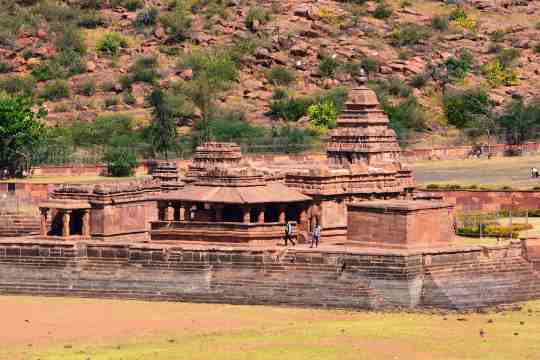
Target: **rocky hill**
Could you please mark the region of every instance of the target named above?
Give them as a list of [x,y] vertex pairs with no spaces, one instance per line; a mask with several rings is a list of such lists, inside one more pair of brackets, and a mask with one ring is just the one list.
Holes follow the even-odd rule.
[[[0,22],[0,88],[12,92],[27,92],[43,101],[48,110],[47,122],[51,124],[68,122],[73,119],[92,120],[102,113],[125,112],[142,123],[150,120],[149,105],[145,98],[154,86],[167,89],[193,77],[193,70],[182,66],[182,57],[199,49],[234,47],[243,51],[237,67],[239,72],[232,85],[218,95],[222,107],[244,111],[249,122],[269,126],[277,119],[268,115],[270,99],[275,88],[285,88],[291,96],[311,95],[324,89],[356,85],[360,77],[360,65],[367,70],[371,84],[387,94],[389,103],[395,104],[414,97],[425,116],[424,124],[416,127],[449,137],[452,133],[443,110],[443,90],[484,87],[496,104],[501,105],[515,97],[534,98],[540,90],[540,2],[523,0],[476,0],[466,1],[382,0],[317,1],[189,0],[163,1],[153,0],[73,0],[62,2],[26,0],[0,0],[4,15]],[[196,109],[179,121],[179,125],[189,127],[200,118],[200,111]]]

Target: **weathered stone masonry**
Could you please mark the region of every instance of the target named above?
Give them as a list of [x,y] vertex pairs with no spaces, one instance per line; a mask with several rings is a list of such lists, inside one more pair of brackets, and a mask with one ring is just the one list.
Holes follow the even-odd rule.
[[205,249],[194,247],[86,243],[82,242],[18,242],[5,240],[0,243],[0,294],[21,294],[168,300],[217,303],[290,305],[295,306],[323,306],[349,308],[434,307],[463,309],[538,298],[540,294],[540,277],[526,257],[526,249],[518,243],[493,249],[477,247],[446,252],[389,254],[381,251],[372,253],[348,251],[315,251],[288,249],[243,249],[223,248]]

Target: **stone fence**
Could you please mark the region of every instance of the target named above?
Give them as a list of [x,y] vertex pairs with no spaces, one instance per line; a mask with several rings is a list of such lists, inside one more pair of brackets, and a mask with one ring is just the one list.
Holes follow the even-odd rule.
[[540,191],[526,190],[488,190],[464,189],[456,190],[434,189],[430,189],[423,191],[424,195],[429,194],[435,197],[440,196],[446,201],[454,205],[454,209],[458,212],[495,212],[501,210],[519,210],[540,209]]

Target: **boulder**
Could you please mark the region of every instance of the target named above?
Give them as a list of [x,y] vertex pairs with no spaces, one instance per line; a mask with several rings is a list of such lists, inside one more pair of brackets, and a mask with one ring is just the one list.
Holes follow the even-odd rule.
[[304,4],[297,7],[293,10],[293,14],[296,16],[305,18],[310,19],[312,18],[312,13],[310,7],[307,5]]
[[309,49],[308,45],[304,43],[299,43],[295,45],[290,49],[290,54],[294,56],[300,57],[304,57],[308,55],[309,53],[308,49]]

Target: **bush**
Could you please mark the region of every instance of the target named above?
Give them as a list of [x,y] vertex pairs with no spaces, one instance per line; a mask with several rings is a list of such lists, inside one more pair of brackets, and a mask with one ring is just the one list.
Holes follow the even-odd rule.
[[486,78],[490,86],[495,87],[502,85],[508,86],[517,84],[517,72],[512,68],[505,68],[497,58],[488,63],[483,66],[482,69],[483,74]]
[[69,98],[70,94],[69,84],[65,81],[61,80],[58,80],[47,83],[43,89],[40,97],[46,100],[53,101],[58,100],[64,98]]
[[330,129],[335,127],[338,113],[336,107],[332,101],[326,101],[321,103],[311,105],[308,109],[308,114],[310,118],[310,122],[313,127],[320,131],[324,132]]
[[133,12],[144,7],[144,1],[142,0],[124,0],[121,5],[129,11]]
[[32,97],[35,86],[36,80],[31,76],[23,76],[15,75],[1,79],[0,80],[0,92],[3,91],[11,95],[26,97]]
[[397,47],[410,46],[415,45],[424,40],[430,37],[430,33],[428,29],[423,26],[416,24],[412,23],[408,23],[401,26],[390,34],[390,41],[393,46]]
[[138,163],[137,158],[134,151],[130,148],[125,146],[109,146],[106,150],[103,159],[104,162],[106,162],[109,175],[115,177],[121,177],[132,176],[136,167]]
[[94,95],[96,92],[96,84],[94,80],[90,79],[81,83],[77,88],[77,93],[81,95],[90,96]]
[[519,237],[519,232],[525,230],[531,229],[533,226],[530,224],[512,224],[512,226],[502,226],[498,224],[488,224],[490,223],[481,225],[463,227],[458,229],[456,233],[461,236],[474,237],[479,237],[482,232],[483,236],[487,237],[508,238],[508,237],[517,238]]
[[119,101],[117,97],[115,96],[111,96],[113,97],[109,97],[105,98],[104,103],[105,108],[109,108],[109,107],[118,105]]
[[56,40],[55,44],[57,51],[61,53],[66,52],[74,52],[80,55],[85,55],[87,50],[84,38],[80,30],[72,26],[66,26]]
[[267,80],[272,84],[276,86],[287,86],[294,82],[296,78],[294,71],[291,70],[284,66],[273,66],[266,74]]
[[421,131],[426,129],[427,117],[424,111],[414,97],[409,97],[396,105],[387,102],[383,102],[383,110],[388,115],[390,123],[390,127],[397,133],[398,139],[403,140],[406,134],[411,130]]
[[271,20],[269,12],[265,9],[260,7],[251,7],[249,10],[244,22],[246,27],[251,30],[255,30],[254,25],[255,21],[257,21],[261,24],[264,24]]
[[499,42],[503,41],[505,36],[507,35],[507,32],[503,30],[496,30],[489,35],[490,40],[494,42]]
[[471,18],[469,18],[467,14],[463,8],[459,7],[458,7],[451,12],[449,16],[449,20],[453,22],[460,27],[471,31],[476,31],[478,25],[477,21]]
[[373,13],[373,17],[377,19],[385,19],[390,17],[393,13],[393,9],[387,4],[383,2],[380,2],[376,8]]
[[107,23],[105,19],[101,16],[99,12],[95,11],[90,11],[92,12],[86,12],[82,14],[78,21],[78,26],[81,27],[89,29],[94,29],[101,26],[105,26]]
[[11,71],[12,69],[12,68],[11,64],[5,61],[1,61],[0,59],[0,73],[7,73]]
[[97,47],[97,51],[102,54],[110,56],[117,56],[122,48],[126,48],[128,45],[127,40],[121,35],[117,33],[106,33],[98,42]]
[[340,66],[340,63],[333,57],[328,56],[324,56],[320,61],[319,66],[319,73],[324,77],[334,77],[336,74]]
[[251,124],[245,120],[245,115],[243,112],[233,111],[220,111],[221,115],[217,118],[212,120],[209,125],[211,134],[216,141],[232,141],[244,144],[253,144],[258,142],[265,136],[267,131],[264,127]]
[[139,12],[136,17],[133,23],[136,28],[142,28],[150,26],[154,26],[156,24],[159,14],[159,10],[156,8],[152,7],[152,8],[145,9]]
[[449,25],[449,16],[439,15],[432,18],[431,23],[432,28],[439,31],[444,31],[448,29]]
[[191,34],[192,28],[191,29],[192,22],[192,18],[190,14],[186,9],[182,8],[178,8],[173,11],[168,12],[160,17],[160,20],[164,27],[169,37],[167,41],[170,42],[180,42],[188,39]]
[[464,9],[461,7],[456,7],[449,15],[449,20],[451,21],[455,21],[460,19],[464,19],[468,18],[468,16]]
[[366,57],[361,60],[361,65],[364,70],[369,74],[378,72],[379,70],[380,64],[379,62],[376,58]]
[[533,51],[538,54],[540,54],[540,43],[536,43],[533,48]]
[[115,83],[111,81],[106,81],[101,84],[101,87],[100,87],[103,92],[111,92],[115,90]]
[[445,65],[448,75],[450,79],[455,79],[459,80],[464,78],[470,70],[473,63],[473,57],[471,53],[466,49],[462,49],[459,54],[458,58],[451,57],[446,60]]
[[410,81],[410,85],[415,88],[421,88],[425,86],[428,81],[430,77],[430,75],[426,73],[422,73],[414,76],[413,77]]
[[507,68],[513,65],[518,58],[519,60],[519,58],[521,54],[519,49],[511,48],[509,49],[504,49],[500,51],[496,58],[496,60],[498,60],[502,67]]
[[447,94],[443,97],[443,108],[449,124],[456,126],[458,128],[464,128],[473,124],[478,116],[484,116],[488,114],[493,105],[493,104],[488,94],[483,89],[470,89],[463,91],[458,91]]
[[396,76],[390,76],[386,83],[387,89],[387,90],[390,95],[403,97],[407,97],[410,95],[411,91],[410,87],[404,82],[399,78]]
[[127,77],[122,77],[120,80],[123,88],[125,89],[130,87],[132,83],[139,82],[143,82],[153,84],[160,76],[157,70],[158,68],[158,61],[157,57],[153,56],[144,56],[137,59],[133,65],[129,69],[129,73]]
[[125,92],[123,96],[123,102],[128,105],[136,105],[137,102],[135,96],[130,92]]

